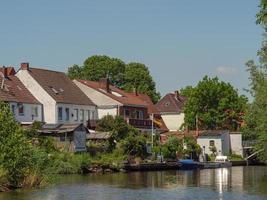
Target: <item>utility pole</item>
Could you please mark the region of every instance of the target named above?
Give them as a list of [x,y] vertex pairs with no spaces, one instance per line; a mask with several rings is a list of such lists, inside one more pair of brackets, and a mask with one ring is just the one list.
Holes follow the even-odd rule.
[[151,134],[151,138],[152,142],[151,140],[152,144],[151,142],[152,145],[151,146],[153,149],[153,142],[154,128],[154,113],[152,113],[152,123],[151,128],[152,126]]

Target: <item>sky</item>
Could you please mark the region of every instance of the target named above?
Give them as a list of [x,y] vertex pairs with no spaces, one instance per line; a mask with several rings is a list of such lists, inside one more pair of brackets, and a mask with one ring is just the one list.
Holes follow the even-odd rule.
[[148,66],[158,89],[162,95],[189,85],[194,85],[206,75],[213,77],[218,76],[221,80],[232,83],[242,94],[246,94],[243,89],[248,87],[249,82],[245,64],[250,59],[257,60],[257,52],[261,45],[263,29],[255,23],[255,16],[258,10],[259,0],[201,0],[77,0],[2,0],[0,4],[0,65],[19,67],[21,62],[29,62],[31,67],[39,67],[66,72],[69,66],[76,64],[81,65],[86,58],[93,55],[106,55],[119,58],[126,62],[140,62]]

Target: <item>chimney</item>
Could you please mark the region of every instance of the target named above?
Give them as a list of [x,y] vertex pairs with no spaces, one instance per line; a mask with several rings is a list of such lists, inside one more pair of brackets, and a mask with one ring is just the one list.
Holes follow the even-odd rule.
[[8,70],[4,65],[3,68],[3,74],[6,79],[8,75]]
[[180,96],[180,95],[178,90],[177,90],[173,93],[175,93],[175,97],[176,97],[178,101]]
[[110,86],[109,88],[110,85],[109,78],[102,78],[99,80],[100,88],[104,90],[108,93],[110,92]]
[[21,63],[21,69],[24,70],[29,70],[29,63]]

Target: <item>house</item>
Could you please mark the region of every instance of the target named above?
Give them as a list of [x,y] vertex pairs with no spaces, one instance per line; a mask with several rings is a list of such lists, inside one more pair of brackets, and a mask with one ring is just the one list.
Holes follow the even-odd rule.
[[43,121],[43,112],[41,103],[37,100],[23,84],[15,75],[15,71],[13,67],[1,67],[0,70],[0,101],[8,102],[13,113],[15,119],[23,125],[27,125],[32,123],[35,121]]
[[33,68],[29,66],[29,63],[21,63],[21,66],[19,70],[16,74],[18,78],[38,101],[43,105],[43,110],[44,122],[50,124],[78,124],[82,123],[85,125],[87,125],[88,120],[94,120],[98,118],[97,113],[96,105],[73,83],[64,73],[60,72],[37,68]]
[[227,155],[230,153],[231,149],[230,142],[230,138],[229,131],[225,130],[209,130],[205,131],[202,131],[199,135],[197,139],[197,143],[199,144],[202,149],[202,152],[209,155],[212,154],[212,149],[213,147],[216,148],[216,153],[219,155]]
[[40,135],[54,138],[55,147],[60,150],[70,152],[79,152],[86,151],[86,136],[88,132],[87,128],[82,123],[80,124],[45,124],[37,131]]
[[156,107],[159,112],[160,113],[163,120],[170,132],[171,131],[175,131],[182,130],[182,126],[184,123],[184,114],[182,111],[183,106],[185,103],[186,99],[187,98],[181,95],[180,95],[178,91],[175,91],[175,93],[170,93],[165,95],[156,105]]
[[97,105],[98,109],[98,115],[100,119],[107,115],[117,116],[117,115],[121,116],[130,124],[142,130],[151,129],[152,124],[152,120],[150,118],[148,110],[148,104],[140,98],[135,94],[126,92],[114,86],[110,83],[108,78],[102,78],[99,82],[84,80],[74,80],[73,82],[83,91],[85,95],[93,101]]

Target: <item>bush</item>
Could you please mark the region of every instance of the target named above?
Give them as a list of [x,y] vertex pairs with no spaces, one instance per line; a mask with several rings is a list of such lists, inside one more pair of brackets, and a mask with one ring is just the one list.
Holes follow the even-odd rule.
[[181,154],[183,150],[183,145],[181,140],[175,137],[170,137],[164,145],[162,145],[162,152],[164,157],[166,158],[175,159],[177,158],[177,154]]

